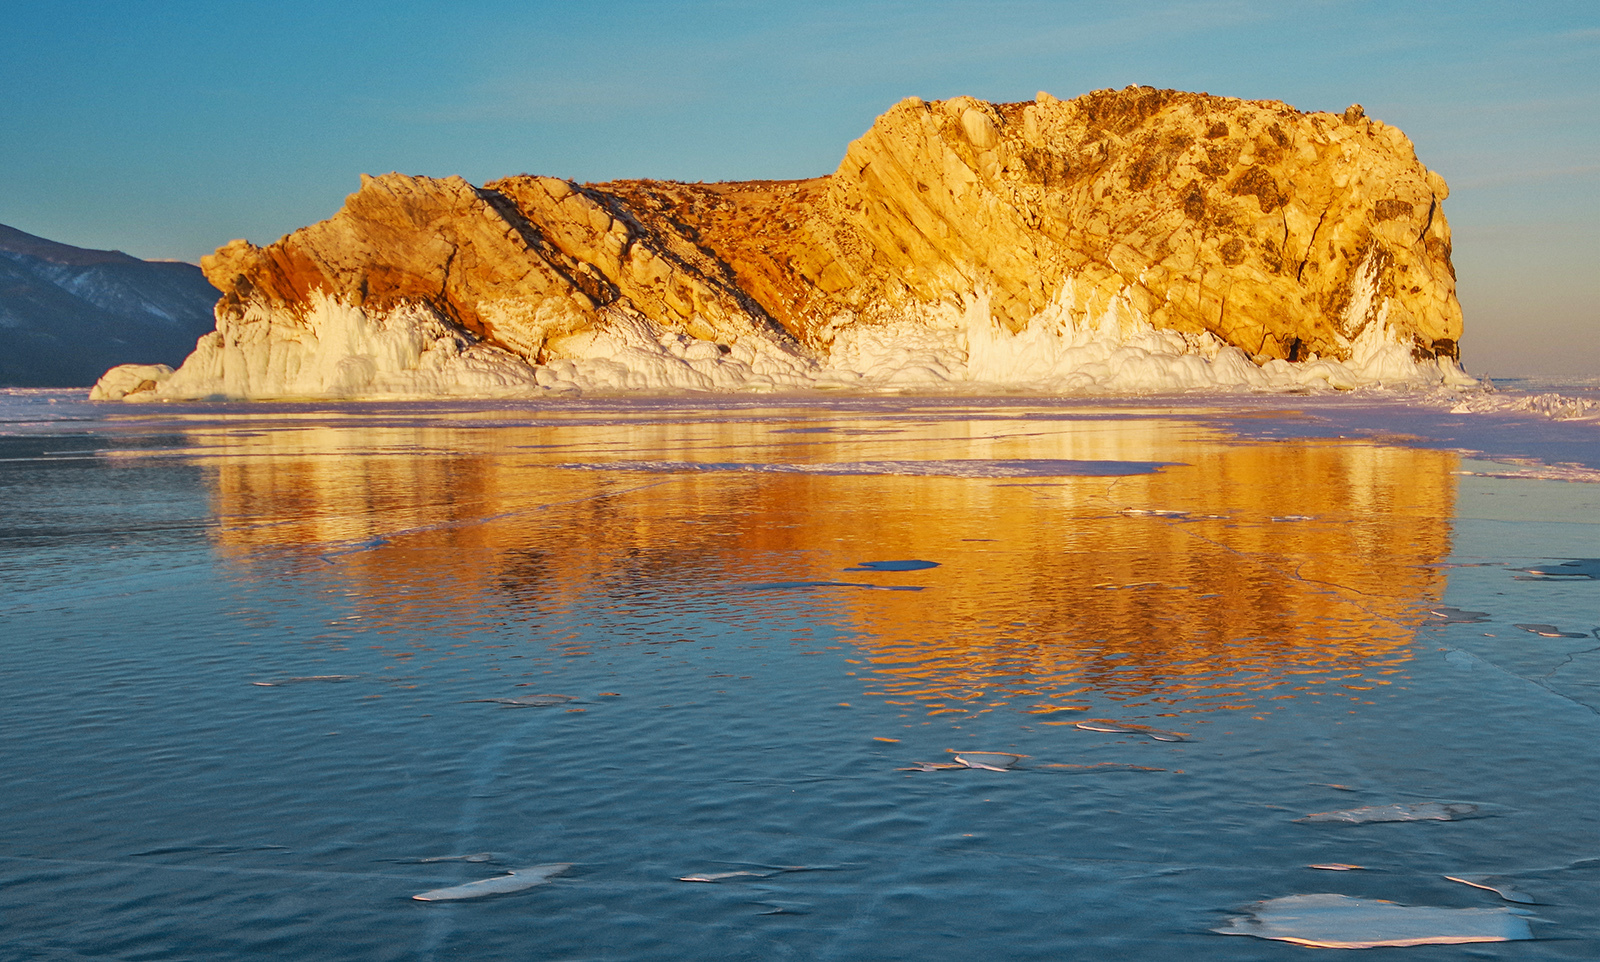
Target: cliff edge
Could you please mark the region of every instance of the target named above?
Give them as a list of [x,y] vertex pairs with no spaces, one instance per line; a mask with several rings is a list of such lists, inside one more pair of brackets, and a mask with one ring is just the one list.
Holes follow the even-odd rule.
[[634,180],[589,185],[523,174],[476,187],[459,178],[367,177],[338,214],[262,248],[236,240],[201,262],[220,291],[216,328],[174,376],[138,382],[149,397],[487,394],[563,390],[1016,385],[1051,391],[1341,387],[1377,382],[1466,383],[1455,362],[1461,329],[1441,177],[1422,166],[1406,136],[1353,107],[1341,114],[1301,112],[1284,104],[1130,87],[1062,101],[1042,93],[1031,103],[902,100],[850,146],[834,174],[809,180],[706,184]]

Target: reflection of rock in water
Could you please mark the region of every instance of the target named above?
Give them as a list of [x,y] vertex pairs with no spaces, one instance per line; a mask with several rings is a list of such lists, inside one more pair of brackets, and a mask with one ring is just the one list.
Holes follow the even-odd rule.
[[820,588],[855,588],[873,590],[906,591],[923,591],[922,586],[893,585],[881,585],[865,583],[832,581],[785,581],[746,585],[742,586],[747,590],[758,591],[773,591],[804,590]]
[[[1190,421],[1047,408],[1020,433],[1015,412],[931,416],[908,400],[905,409],[840,414],[846,427],[893,424],[901,433],[778,433],[793,423],[782,408],[755,418],[680,407],[607,409],[500,427],[487,417],[467,432],[439,419],[350,427],[263,421],[256,434],[196,432],[191,444],[208,450],[221,548],[242,561],[269,547],[315,556],[327,545],[385,539],[381,546],[305,568],[309,588],[360,597],[367,626],[458,631],[494,618],[529,624],[534,638],[579,654],[690,611],[719,624],[770,634],[778,610],[789,625],[808,619],[856,645],[865,691],[917,712],[977,713],[1001,710],[1049,713],[1115,701],[1117,714],[1160,723],[1161,714],[1208,709],[1266,709],[1282,697],[1371,699],[1408,658],[1418,611],[1439,610],[1453,507],[1456,454],[1359,442],[1245,443]],[[1116,478],[1063,478],[1058,488],[1014,488],[983,478],[715,471],[674,474],[560,470],[575,450],[612,451],[669,462],[702,456],[789,464],[962,459],[1161,462],[1173,465],[1158,473]],[[848,583],[926,591],[886,591],[824,586],[863,558],[941,560],[912,579],[888,573]],[[605,613],[592,629],[575,630],[569,618],[579,608]],[[816,587],[793,591],[748,591],[751,584]]]
[[[1370,698],[1408,658],[1417,604],[1436,604],[1444,587],[1444,574],[1421,567],[1446,555],[1455,481],[1448,475],[1452,454],[1350,445],[1229,448],[1184,457],[1193,467],[1116,482],[1116,501],[1168,505],[1187,514],[1182,520],[1156,514],[1085,518],[1091,497],[1066,495],[1047,510],[1005,510],[1007,550],[993,549],[962,567],[981,568],[960,596],[937,609],[928,601],[909,606],[888,598],[854,606],[863,628],[856,640],[871,656],[883,697],[931,710],[974,713],[1006,707],[1045,713],[1101,700],[1184,709],[1272,707],[1266,699],[1294,696]],[[1290,526],[1270,524],[1289,506],[1311,509],[1317,517]],[[1092,590],[1098,586],[1138,586],[1136,590]]]
[[553,582],[549,552],[535,548],[519,547],[505,551],[498,567],[494,588],[499,592],[525,602],[536,602],[547,597]]

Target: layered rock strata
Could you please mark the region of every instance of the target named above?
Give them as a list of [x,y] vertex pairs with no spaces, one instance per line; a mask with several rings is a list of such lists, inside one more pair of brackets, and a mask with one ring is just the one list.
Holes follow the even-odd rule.
[[1404,134],[1351,108],[1340,115],[1170,90],[1127,88],[1061,101],[1041,92],[1033,103],[904,100],[878,119],[830,176],[798,181],[698,184],[638,180],[586,185],[523,174],[476,187],[459,178],[367,177],[338,214],[262,248],[236,240],[202,261],[209,280],[223,291],[216,326],[179,373],[147,392],[156,396],[489,393],[568,388],[735,388],[961,382],[1027,384],[1048,390],[1360,384],[1378,380],[1462,380],[1454,362],[1461,330],[1441,178],[1421,164]]

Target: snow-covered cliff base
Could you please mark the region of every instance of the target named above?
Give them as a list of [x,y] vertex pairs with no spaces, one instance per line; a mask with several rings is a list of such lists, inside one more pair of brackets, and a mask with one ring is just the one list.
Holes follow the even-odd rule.
[[664,330],[642,316],[614,310],[597,329],[561,343],[562,356],[535,364],[478,340],[421,304],[376,313],[323,295],[301,317],[258,307],[201,338],[194,352],[177,371],[150,365],[114,367],[96,385],[90,397],[103,400],[463,397],[533,396],[551,393],[841,390],[981,393],[1021,391],[1054,394],[1137,394],[1203,391],[1293,392],[1364,387],[1473,387],[1478,383],[1447,357],[1416,359],[1377,316],[1349,345],[1349,360],[1266,361],[1263,365],[1211,335],[1156,330],[1122,299],[1113,298],[1098,311],[1085,311],[1068,290],[1014,335],[993,321],[983,292],[970,295],[963,306],[944,305],[879,324],[843,323],[825,354],[807,357],[788,344],[753,335],[727,345]]

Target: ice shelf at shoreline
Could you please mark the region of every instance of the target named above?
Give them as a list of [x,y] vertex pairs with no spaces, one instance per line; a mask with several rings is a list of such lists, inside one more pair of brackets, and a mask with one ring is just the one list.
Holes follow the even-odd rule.
[[886,325],[848,325],[836,336],[825,357],[807,357],[785,344],[752,335],[733,344],[720,344],[661,329],[643,317],[616,312],[603,327],[572,348],[577,356],[535,364],[482,342],[418,304],[378,314],[321,296],[304,317],[289,321],[265,310],[247,315],[243,322],[222,321],[176,372],[152,364],[114,367],[95,386],[90,398],[101,400],[431,397],[495,397],[627,391],[742,392],[818,389],[853,391],[957,392],[1018,391],[1046,394],[1143,394],[1194,391],[1300,392],[1375,387],[1474,389],[1479,383],[1448,358],[1416,359],[1379,317],[1349,344],[1350,359],[1267,360],[1263,365],[1211,335],[1157,330],[1120,299],[1087,323],[1072,320],[1077,307],[1069,290],[1016,335],[993,322],[985,294],[972,295],[961,309],[948,305],[918,311]]

